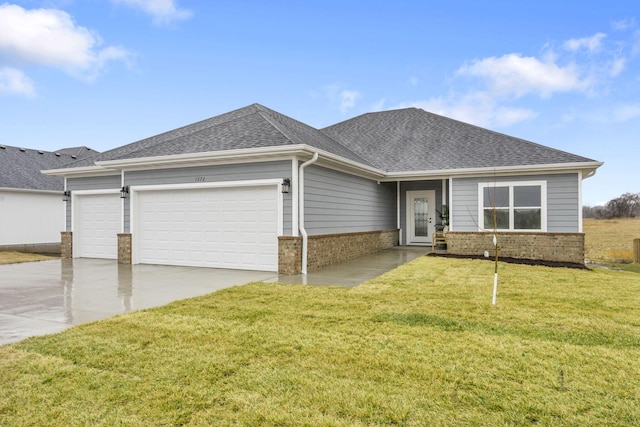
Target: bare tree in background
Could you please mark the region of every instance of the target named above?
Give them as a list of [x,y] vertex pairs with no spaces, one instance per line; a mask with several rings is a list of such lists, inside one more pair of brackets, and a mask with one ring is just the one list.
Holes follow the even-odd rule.
[[586,218],[607,219],[620,218],[631,218],[640,217],[640,193],[625,193],[620,196],[607,202],[605,206],[599,206],[591,207],[587,206],[583,207],[583,217]]

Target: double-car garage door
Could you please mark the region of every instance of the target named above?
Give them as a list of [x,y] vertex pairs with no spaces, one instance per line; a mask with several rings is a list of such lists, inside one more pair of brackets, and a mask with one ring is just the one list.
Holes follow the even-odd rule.
[[[146,188],[131,193],[132,212],[133,263],[159,264],[271,271],[278,271],[278,193],[276,185],[258,185],[254,186],[166,189],[160,190]],[[104,244],[112,246],[113,259],[117,254],[117,242]],[[102,228],[92,223],[92,229]],[[118,203],[118,213],[122,209]],[[86,256],[81,252],[76,256]],[[113,236],[120,231],[116,230]]]

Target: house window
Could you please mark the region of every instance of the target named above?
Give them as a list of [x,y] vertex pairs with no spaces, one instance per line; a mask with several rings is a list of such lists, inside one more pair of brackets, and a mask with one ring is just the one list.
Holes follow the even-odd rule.
[[488,230],[519,231],[546,231],[546,181],[529,181],[525,182],[479,183],[479,229]]

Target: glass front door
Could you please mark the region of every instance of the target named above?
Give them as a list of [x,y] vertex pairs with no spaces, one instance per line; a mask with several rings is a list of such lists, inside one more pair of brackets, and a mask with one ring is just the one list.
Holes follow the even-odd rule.
[[413,191],[407,192],[407,229],[408,243],[431,243],[431,238],[434,231],[435,219],[435,191],[430,190],[426,191]]

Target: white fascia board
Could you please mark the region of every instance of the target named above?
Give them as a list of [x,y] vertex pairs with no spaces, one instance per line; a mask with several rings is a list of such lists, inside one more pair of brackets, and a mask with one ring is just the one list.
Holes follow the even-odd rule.
[[312,152],[318,152],[319,158],[315,164],[335,170],[351,174],[378,181],[383,181],[387,176],[385,172],[379,169],[365,165],[325,151],[316,149],[309,147]]
[[565,163],[495,167],[454,169],[425,171],[391,172],[387,173],[387,180],[409,180],[429,178],[435,179],[449,177],[463,177],[490,176],[496,174],[502,175],[539,174],[558,172],[583,171],[594,171],[604,163],[602,162],[581,162],[577,163]]
[[116,169],[110,169],[98,166],[86,166],[84,167],[68,168],[60,169],[42,170],[41,173],[53,176],[76,177],[106,176],[112,175],[116,175],[120,172]]
[[49,194],[62,195],[63,191],[64,190],[55,191],[57,190],[44,190],[30,189],[16,188],[4,187],[0,187],[0,192],[7,192],[24,193],[47,194]]
[[559,163],[555,164],[531,165],[433,170],[388,172],[350,160],[338,155],[303,144],[230,150],[139,158],[99,161],[92,166],[41,171],[47,175],[73,177],[98,176],[114,175],[129,170],[137,170],[161,167],[168,168],[192,166],[288,160],[297,157],[303,160],[317,152],[320,157],[318,165],[382,182],[433,179],[446,179],[450,177],[458,177],[501,174],[543,173],[577,171],[582,171],[585,179],[593,175],[596,169],[601,166],[602,162]]
[[116,188],[118,189],[99,189],[79,190],[75,190],[71,191],[71,193],[72,197],[79,196],[94,195],[115,194],[119,194],[120,192],[120,188]]
[[161,156],[101,161],[96,162],[97,166],[122,170],[130,169],[131,170],[143,169],[147,167],[167,166],[171,165],[180,166],[199,164],[216,164],[232,162],[241,162],[261,160],[271,160],[274,158],[287,158],[292,155],[299,154],[305,151],[306,145],[286,145],[288,146],[267,147],[204,152]]
[[147,168],[164,167],[168,168],[201,165],[208,165],[238,163],[259,162],[279,160],[289,160],[297,156],[302,160],[318,152],[321,160],[319,164],[335,169],[365,176],[372,179],[379,179],[385,176],[384,172],[380,170],[304,144],[298,144],[284,146],[229,150],[201,153],[192,153],[186,154],[103,161],[96,162],[96,166],[121,170],[138,170]]

